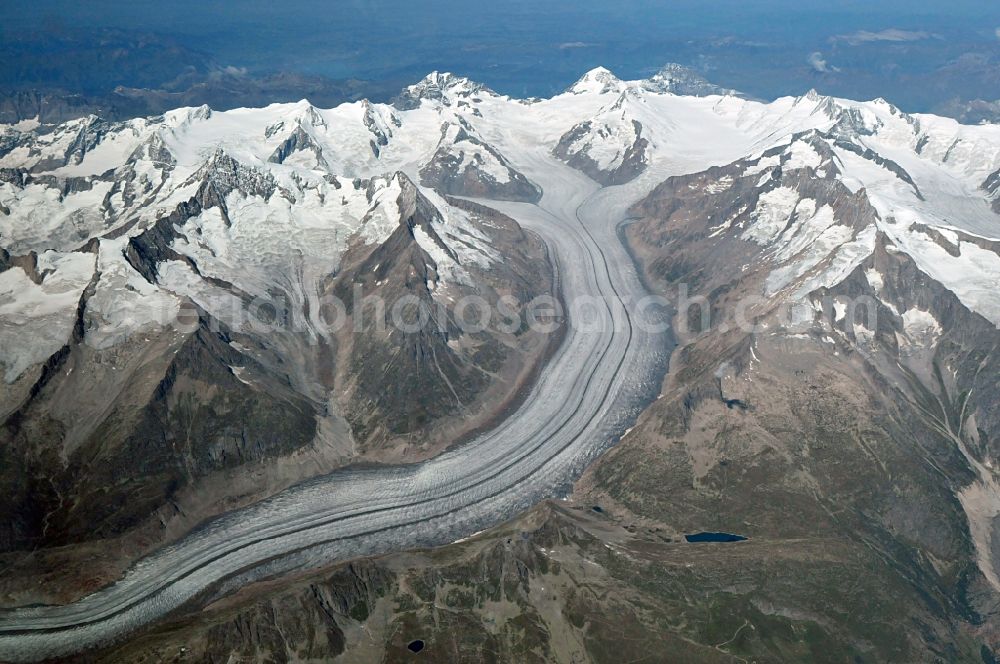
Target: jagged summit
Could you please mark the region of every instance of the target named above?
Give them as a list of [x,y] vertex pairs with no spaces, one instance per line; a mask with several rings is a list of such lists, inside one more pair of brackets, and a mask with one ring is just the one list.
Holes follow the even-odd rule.
[[829,98],[821,94],[815,88],[811,88],[804,94],[799,98],[804,99],[810,101],[817,102]]
[[641,83],[643,89],[659,93],[669,93],[678,95],[699,96],[719,95],[724,96],[742,96],[740,92],[713,84],[691,68],[677,63],[667,63],[655,74]]
[[327,127],[327,123],[320,110],[316,107],[307,99],[303,99],[293,104],[295,120],[299,123],[309,125],[315,127]]
[[628,90],[640,90],[660,94],[670,94],[686,96],[743,96],[740,92],[713,84],[691,68],[677,63],[667,63],[654,75],[646,79],[631,81],[623,81],[607,68],[600,66],[589,71],[565,91],[569,94],[620,94]]
[[479,135],[474,126],[462,117],[456,122],[446,122],[442,127],[440,140],[433,158],[421,168],[420,175],[423,184],[450,195],[486,197],[501,200],[536,202],[541,196],[541,191],[511,165],[508,159]]
[[436,101],[448,106],[461,99],[468,100],[478,95],[496,96],[496,93],[484,85],[463,77],[457,76],[448,72],[433,71],[418,82],[405,88],[391,103],[399,110],[411,110],[419,107],[422,100]]
[[176,109],[165,113],[163,117],[168,125],[173,126],[183,126],[201,120],[206,120],[212,116],[213,111],[207,104],[196,107],[188,107]]

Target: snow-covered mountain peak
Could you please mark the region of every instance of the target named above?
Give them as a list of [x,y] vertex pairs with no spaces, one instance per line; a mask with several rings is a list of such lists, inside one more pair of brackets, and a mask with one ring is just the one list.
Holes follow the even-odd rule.
[[237,191],[246,196],[259,196],[266,201],[274,194],[278,187],[273,175],[269,172],[244,163],[234,158],[219,146],[211,155],[205,163],[192,177],[188,182],[209,184],[213,187],[220,200],[224,200],[229,193]]
[[553,154],[575,168],[585,173],[593,179],[605,185],[622,184],[635,178],[645,170],[649,161],[650,133],[636,115],[637,105],[641,106],[645,100],[642,89],[632,86],[624,86],[612,102],[606,103],[591,117],[575,125],[561,136],[559,142],[553,149]]
[[164,114],[165,125],[169,127],[182,127],[200,121],[209,119],[213,115],[213,111],[207,104],[196,107],[187,107],[175,109]]
[[813,102],[818,102],[828,98],[827,96],[821,95],[815,88],[811,88],[799,99],[802,99]]
[[640,82],[642,88],[651,92],[693,96],[729,95],[736,96],[741,95],[738,91],[721,87],[710,82],[691,68],[675,63],[668,63],[650,78]]
[[321,128],[327,127],[327,123],[320,110],[313,105],[308,99],[303,99],[292,105],[291,115],[298,124]]
[[599,66],[589,71],[568,88],[567,92],[573,94],[605,94],[614,93],[619,94],[625,90],[627,85],[605,67]]
[[433,71],[416,84],[407,87],[392,101],[392,105],[401,110],[412,110],[420,107],[421,102],[425,100],[439,103],[445,106],[450,106],[462,100],[467,101],[474,101],[480,96],[496,96],[496,93],[484,85],[463,77],[457,76],[452,73]]
[[421,180],[425,185],[445,194],[483,196],[500,200],[508,200],[536,202],[540,197],[542,192],[522,174],[515,170],[509,161],[498,149],[486,142],[472,124],[458,115],[454,121],[445,122],[441,128],[441,137],[432,159],[420,169]]
[[[277,135],[291,131],[298,127],[305,127],[311,129],[325,130],[328,126],[327,119],[323,116],[323,112],[307,100],[303,99],[297,102],[288,104],[275,104],[266,108],[273,108],[279,115],[275,120],[268,124],[264,132],[265,138],[271,138]],[[236,109],[233,114],[250,109]]]
[[401,121],[391,109],[386,107],[373,105],[367,100],[363,100],[361,104],[362,116],[362,122],[371,134],[370,145],[375,156],[379,157],[382,149],[388,145],[394,131],[401,126]]
[[[391,177],[390,181],[394,189],[398,189],[399,193],[397,203],[399,209],[400,223],[405,223],[417,213],[417,206],[425,203],[427,199],[420,194],[418,186],[403,171],[397,171]],[[439,211],[427,202],[428,221],[442,219]]]
[[844,136],[862,135],[869,136],[876,134],[887,124],[898,124],[908,132],[919,131],[919,122],[915,116],[905,113],[884,99],[878,98],[868,102],[857,102],[819,94],[814,88],[804,95],[794,98],[792,106],[802,110],[815,117],[831,121],[829,128]]
[[864,190],[883,219],[898,219],[885,230],[901,245],[915,222],[936,228],[954,227],[984,237],[1000,237],[1000,128],[966,126],[935,116],[909,115],[882,100],[858,102],[809,93],[765,103],[732,96],[701,100],[701,78],[678,65],[669,65],[648,80],[624,82],[603,66],[587,73],[566,94],[528,105],[498,95],[468,79],[436,71],[405,90],[395,106],[359,101],[319,110],[306,101],[219,112],[206,107],[177,109],[160,117],[112,124],[91,116],[57,126],[0,127],[0,240],[0,246],[13,254],[49,249],[70,250],[107,233],[135,233],[201,191],[201,203],[232,202],[229,213],[236,228],[251,228],[238,219],[244,206],[273,225],[277,205],[292,219],[342,219],[339,238],[369,211],[347,190],[354,181],[366,183],[401,170],[422,190],[446,195],[526,202],[538,201],[545,183],[535,175],[538,148],[599,183],[626,186],[621,195],[639,198],[664,179],[764,154],[750,184],[791,172],[795,177],[842,181],[853,193]]
[[755,172],[766,173],[770,167],[778,166],[785,172],[800,169],[812,169],[814,175],[823,178],[840,174],[839,162],[827,135],[815,128],[792,136],[787,145],[777,147],[767,153],[750,167]]

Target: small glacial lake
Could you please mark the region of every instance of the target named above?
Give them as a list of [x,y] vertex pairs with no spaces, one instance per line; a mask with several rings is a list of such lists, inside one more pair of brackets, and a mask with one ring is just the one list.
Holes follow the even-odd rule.
[[684,536],[687,542],[695,543],[712,542],[731,542],[744,541],[749,538],[739,535],[720,532],[701,532],[693,534],[687,534]]

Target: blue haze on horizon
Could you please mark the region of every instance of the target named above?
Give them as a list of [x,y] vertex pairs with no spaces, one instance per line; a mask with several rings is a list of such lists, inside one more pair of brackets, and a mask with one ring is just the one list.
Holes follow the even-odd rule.
[[[494,0],[405,2],[396,0],[197,2],[182,0],[167,4],[97,0],[86,3],[52,0],[8,7],[0,35],[13,65],[0,82],[6,88],[49,75],[58,80],[58,64],[16,69],[18,55],[27,52],[36,58],[50,47],[54,53],[81,34],[103,29],[163,35],[218,67],[255,74],[282,71],[329,77],[398,82],[414,81],[431,70],[452,71],[480,81],[501,92],[521,96],[548,95],[563,89],[586,70],[602,64],[624,78],[647,77],[667,61],[690,65],[714,82],[762,98],[801,93],[813,87],[825,93],[858,98],[885,97],[909,110],[928,110],[951,97],[1000,99],[1000,3],[965,0],[943,3],[930,0],[826,3],[777,0],[696,2],[637,0]],[[151,80],[130,72],[114,79],[114,61],[108,64],[108,84],[149,85]],[[103,83],[98,75],[79,76],[81,90]]]

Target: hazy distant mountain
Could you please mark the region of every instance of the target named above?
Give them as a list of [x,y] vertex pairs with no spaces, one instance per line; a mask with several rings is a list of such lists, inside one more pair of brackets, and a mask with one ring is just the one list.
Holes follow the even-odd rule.
[[978,124],[989,123],[1000,124],[1000,100],[992,101],[987,101],[979,99],[970,101],[963,101],[957,99],[944,103],[934,111],[948,117],[954,117],[960,122],[967,124]]
[[306,97],[325,107],[366,97],[385,97],[394,86],[390,83],[376,84],[360,81],[334,81],[321,77],[292,74],[279,74],[257,77],[238,72],[219,70],[206,75],[190,74],[164,88],[117,87],[108,93],[88,94],[71,93],[55,88],[34,88],[0,93],[0,122],[13,124],[22,120],[35,119],[47,124],[60,123],[90,115],[97,115],[106,120],[117,121],[162,114],[177,107],[208,105],[219,110],[266,105],[270,103],[295,101]]

